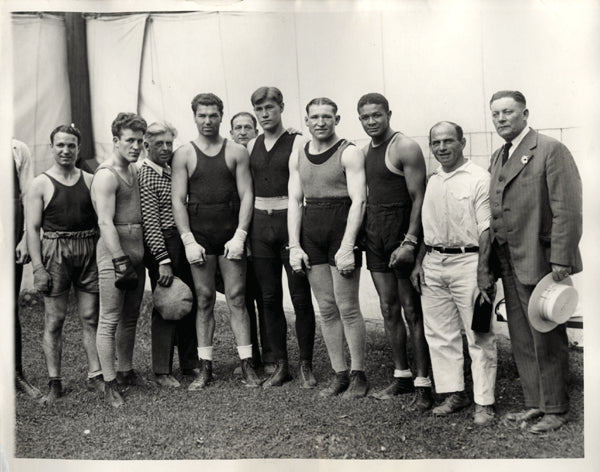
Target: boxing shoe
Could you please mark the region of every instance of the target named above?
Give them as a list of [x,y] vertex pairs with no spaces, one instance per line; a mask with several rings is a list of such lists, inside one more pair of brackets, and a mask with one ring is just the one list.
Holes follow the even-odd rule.
[[342,395],[343,399],[352,399],[365,397],[369,389],[369,385],[364,371],[360,370],[353,370],[350,374],[350,381],[349,386],[346,390]]
[[117,388],[118,382],[114,379],[105,383],[105,389],[104,398],[105,402],[109,403],[113,408],[117,408],[123,405],[124,401],[122,397]]
[[350,383],[349,372],[347,371],[335,372],[334,376],[328,387],[324,389],[319,392],[319,396],[324,398],[338,395],[342,393],[348,389]]
[[412,377],[394,377],[391,383],[385,388],[373,393],[369,396],[381,400],[389,400],[400,394],[412,393],[415,390]]
[[243,379],[242,381],[246,387],[253,388],[260,387],[261,381],[253,367],[251,358],[246,358],[241,360],[242,375]]
[[204,388],[211,382],[213,377],[212,372],[212,361],[203,359],[200,359],[199,373],[194,381],[189,385],[188,390],[192,391],[196,390],[200,390]]
[[41,397],[42,395],[41,391],[36,387],[30,384],[28,380],[24,376],[24,375],[20,373],[16,373],[15,378],[15,387],[17,391],[24,393],[31,398],[36,399]]
[[304,360],[300,360],[300,368],[301,388],[306,389],[311,389],[317,386],[317,382],[313,374],[312,367],[310,361]]
[[133,386],[145,386],[147,383],[145,379],[137,372],[133,369],[127,371],[118,371],[116,375],[116,381],[118,385]]
[[288,360],[280,360],[276,362],[276,369],[270,376],[263,384],[263,388],[276,387],[282,386],[286,382],[292,380],[289,370]]

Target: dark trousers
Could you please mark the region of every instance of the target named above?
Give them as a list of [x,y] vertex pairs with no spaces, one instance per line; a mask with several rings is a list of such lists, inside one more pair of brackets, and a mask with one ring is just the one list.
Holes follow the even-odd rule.
[[522,284],[517,278],[507,244],[499,245],[494,241],[493,249],[498,257],[506,301],[507,319],[513,354],[518,370],[523,390],[526,408],[538,408],[549,414],[565,413],[569,408],[568,389],[568,341],[565,323],[546,333],[537,332],[531,325],[527,315],[528,305],[534,286]]
[[264,258],[254,257],[254,271],[261,287],[267,335],[271,349],[276,360],[287,360],[287,326],[283,307],[282,272],[282,264],[285,269],[288,279],[288,285],[296,317],[295,325],[300,354],[300,360],[312,361],[313,353],[315,329],[315,315],[312,303],[310,287],[307,277],[295,274],[289,264],[289,258]]
[[23,271],[23,264],[15,264],[15,275],[14,298],[14,325],[15,367],[15,372],[21,375],[23,374],[22,367],[22,339],[21,325],[19,315],[19,297]]
[[[152,363],[154,374],[170,374],[172,370],[172,363],[174,352],[174,346],[178,345],[179,363],[181,369],[192,369],[198,366],[196,329],[195,325],[197,306],[194,286],[189,265],[186,258],[184,247],[176,228],[163,230],[163,234],[167,251],[171,260],[171,266],[174,274],[190,287],[193,295],[193,302],[191,312],[178,321],[165,321],[158,311],[153,308],[151,321]],[[158,265],[146,247],[144,260],[149,273],[152,290],[156,288],[158,277]]]
[[248,257],[247,264],[245,302],[250,321],[250,327],[252,347],[252,356],[254,364],[257,366],[263,363],[270,363],[275,361],[270,344],[269,344],[264,316],[264,310],[260,286],[255,273],[253,259]]

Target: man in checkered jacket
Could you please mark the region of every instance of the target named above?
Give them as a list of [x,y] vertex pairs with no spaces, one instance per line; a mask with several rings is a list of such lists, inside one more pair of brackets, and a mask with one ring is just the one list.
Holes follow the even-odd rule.
[[[184,247],[176,228],[171,205],[171,169],[169,165],[173,151],[173,142],[177,131],[167,122],[154,122],[148,128],[144,137],[144,144],[148,157],[143,161],[138,174],[141,199],[142,221],[145,249],[145,264],[148,269],[153,291],[157,283],[162,286],[170,286],[175,275],[184,281],[194,294],[194,288],[189,265],[186,259]],[[177,387],[181,384],[172,374],[172,362],[175,343],[177,344],[182,375],[196,375],[198,362],[196,354],[197,346],[195,324],[196,302],[195,296],[191,312],[178,321],[165,321],[157,310],[153,309],[151,327],[152,349],[152,364],[156,382],[165,387]]]

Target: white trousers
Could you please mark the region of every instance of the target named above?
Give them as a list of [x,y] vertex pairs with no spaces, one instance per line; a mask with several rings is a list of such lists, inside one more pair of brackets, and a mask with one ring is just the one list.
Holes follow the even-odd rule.
[[474,400],[478,405],[490,405],[495,403],[494,396],[497,362],[496,340],[493,332],[482,334],[470,330],[474,304],[479,291],[477,285],[477,269],[478,253],[454,254],[443,254],[433,251],[425,255],[423,263],[425,283],[422,287],[422,304],[425,334],[429,347],[435,384],[437,393],[443,393],[461,391],[465,389],[463,368],[464,364],[461,328],[464,329],[468,343],[468,350],[472,361],[471,366]]

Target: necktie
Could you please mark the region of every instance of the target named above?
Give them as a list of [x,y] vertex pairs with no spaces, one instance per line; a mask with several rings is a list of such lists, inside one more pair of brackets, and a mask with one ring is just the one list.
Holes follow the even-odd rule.
[[511,149],[512,143],[507,141],[503,147],[502,154],[501,159],[502,157],[502,166],[504,166],[508,159],[509,153],[510,147]]

